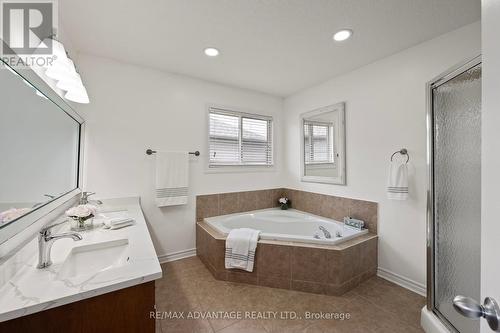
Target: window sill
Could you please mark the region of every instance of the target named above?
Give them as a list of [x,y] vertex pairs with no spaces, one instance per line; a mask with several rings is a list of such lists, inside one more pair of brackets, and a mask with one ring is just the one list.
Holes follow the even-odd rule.
[[305,164],[305,167],[308,169],[314,170],[319,169],[336,169],[337,167],[337,165],[333,163],[317,163],[313,164]]
[[301,179],[302,182],[320,183],[327,184],[344,185],[345,187],[346,183],[344,177],[341,176],[337,177],[331,177],[311,176],[302,176]]
[[207,167],[205,169],[205,173],[208,174],[231,173],[249,173],[272,172],[276,172],[276,165],[270,166],[249,166],[242,165],[240,166],[229,166]]

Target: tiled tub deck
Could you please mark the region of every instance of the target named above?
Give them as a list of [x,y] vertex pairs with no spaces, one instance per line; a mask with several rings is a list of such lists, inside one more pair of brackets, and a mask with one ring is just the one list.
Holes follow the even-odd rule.
[[252,273],[240,270],[229,270],[224,268],[225,237],[212,228],[206,222],[198,222],[196,226],[196,253],[215,278],[220,280],[245,283],[269,287],[295,290],[330,295],[341,295],[355,287],[376,274],[377,268],[377,236],[373,234],[366,234],[340,244],[327,246],[275,241],[259,241],[255,255],[255,265]]

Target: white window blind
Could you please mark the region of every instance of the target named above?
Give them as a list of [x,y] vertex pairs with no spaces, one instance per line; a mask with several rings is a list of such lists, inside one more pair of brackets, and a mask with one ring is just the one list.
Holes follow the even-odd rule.
[[272,121],[271,117],[262,116],[215,108],[210,108],[209,113],[209,167],[226,166],[250,165],[263,166],[269,166],[273,165]]
[[304,139],[305,161],[306,164],[315,164],[334,163],[333,140],[333,124],[329,123],[324,123],[304,120]]

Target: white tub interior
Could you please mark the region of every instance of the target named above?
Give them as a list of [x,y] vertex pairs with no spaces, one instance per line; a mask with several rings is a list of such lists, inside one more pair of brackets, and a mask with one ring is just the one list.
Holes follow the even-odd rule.
[[[363,234],[369,233],[367,229],[361,230],[356,230],[346,226],[341,222],[292,209],[284,210],[274,208],[207,218],[204,220],[210,225],[226,236],[231,229],[242,228],[249,228],[261,230],[260,239],[303,242],[321,244],[337,244]],[[320,226],[324,227],[331,235],[330,239],[324,238]],[[315,233],[321,235],[320,240],[314,237]]]

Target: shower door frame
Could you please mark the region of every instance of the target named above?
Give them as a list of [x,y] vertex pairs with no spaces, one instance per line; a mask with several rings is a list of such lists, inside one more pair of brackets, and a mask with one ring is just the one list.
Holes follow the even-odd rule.
[[434,121],[433,98],[433,89],[440,86],[459,75],[476,66],[482,63],[481,54],[455,66],[431,80],[426,85],[426,116],[427,138],[427,168],[428,172],[427,187],[427,309],[437,316],[440,321],[452,332],[459,332],[435,307],[435,288],[434,284],[435,278],[435,261],[434,252],[435,248],[434,193]]

